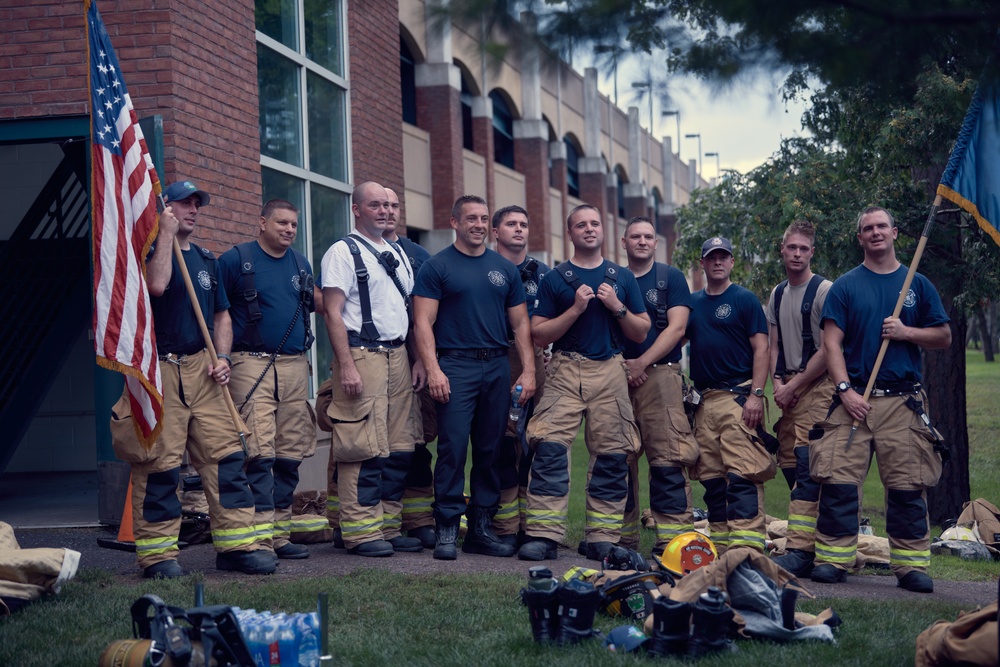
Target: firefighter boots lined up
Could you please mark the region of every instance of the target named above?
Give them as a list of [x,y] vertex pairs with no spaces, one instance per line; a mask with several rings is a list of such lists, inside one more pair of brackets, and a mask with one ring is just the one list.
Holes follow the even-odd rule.
[[558,597],[559,585],[557,581],[553,579],[551,570],[544,566],[529,567],[529,579],[528,586],[520,591],[522,603],[528,608],[533,637],[535,642],[544,643],[555,640],[558,636],[559,624],[558,608],[559,604]]
[[514,546],[505,543],[499,539],[492,529],[493,517],[497,512],[479,507],[469,507],[468,515],[469,530],[464,540],[462,548],[462,552],[498,557],[508,557],[513,556],[516,550]]
[[686,654],[691,630],[690,626],[691,618],[691,605],[685,602],[675,601],[665,596],[661,596],[653,602],[653,633],[647,645],[647,650],[650,656],[657,657],[670,655],[681,656]]
[[591,583],[578,579],[573,579],[561,585],[552,578],[551,570],[543,566],[536,566],[529,569],[529,585],[521,591],[522,603],[527,606],[534,640],[539,643],[554,642],[561,646],[577,643],[594,635],[593,623],[599,602],[599,592]]
[[711,585],[699,598],[693,608],[692,615],[693,629],[688,645],[688,656],[697,659],[708,654],[723,651],[736,652],[736,646],[729,640],[728,636],[734,613],[731,607],[727,604],[728,598],[727,594],[717,587]]

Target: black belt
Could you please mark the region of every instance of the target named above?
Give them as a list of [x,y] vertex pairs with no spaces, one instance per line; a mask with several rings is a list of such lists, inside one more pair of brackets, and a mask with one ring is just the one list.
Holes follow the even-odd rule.
[[750,395],[751,389],[746,380],[730,383],[721,383],[717,386],[712,386],[703,388],[698,386],[699,391],[705,392],[718,390],[746,396]]
[[390,341],[376,340],[371,340],[363,339],[358,332],[348,331],[348,341],[350,347],[369,348],[376,348],[380,347],[394,349],[401,347],[405,344],[405,339],[399,338]]
[[438,357],[458,357],[482,360],[487,360],[496,358],[509,355],[509,348],[492,348],[470,349],[448,348],[438,348],[437,353]]
[[[877,380],[871,394],[872,397],[880,397],[906,395],[919,394],[923,386],[919,383],[903,381],[891,382],[879,382]],[[867,387],[867,383],[854,382],[852,379],[851,384],[856,393],[863,395]]]
[[200,348],[195,350],[180,352],[168,352],[158,351],[158,357],[160,361],[180,360],[186,357],[198,354],[206,348]]

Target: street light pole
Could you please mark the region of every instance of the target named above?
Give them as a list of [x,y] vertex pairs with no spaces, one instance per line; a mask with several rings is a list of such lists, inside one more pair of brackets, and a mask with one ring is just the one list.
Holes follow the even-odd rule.
[[652,191],[651,176],[651,161],[649,152],[651,148],[650,138],[653,130],[653,84],[651,80],[632,82],[632,87],[638,89],[647,91],[649,96],[649,113],[650,125],[647,136],[646,143],[646,148],[647,176],[646,180],[647,188]]
[[698,158],[697,162],[698,166],[698,174],[700,178],[702,171],[702,150],[701,137],[700,133],[693,133],[691,134],[686,134],[685,137],[689,139],[696,138],[698,141]]
[[677,145],[676,147],[678,160],[681,160],[681,143],[680,120],[680,110],[666,110],[661,112],[663,117],[676,116],[676,127],[677,125],[676,138]]
[[716,152],[707,152],[703,155],[706,157],[715,157],[717,166],[717,179],[721,179],[720,153]]

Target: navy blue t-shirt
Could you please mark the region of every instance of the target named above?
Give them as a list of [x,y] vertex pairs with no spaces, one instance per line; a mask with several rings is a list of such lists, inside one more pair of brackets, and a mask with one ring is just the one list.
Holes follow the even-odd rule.
[[397,236],[397,240],[389,243],[396,243],[402,250],[409,260],[413,271],[414,277],[419,273],[420,268],[424,262],[430,258],[430,253],[410,239],[402,236]]
[[[837,279],[829,291],[823,310],[823,327],[829,320],[845,333],[843,345],[847,370],[852,383],[862,387],[866,385],[882,342],[881,333],[883,320],[892,315],[909,268],[901,266],[891,274],[878,274],[860,265]],[[903,324],[913,327],[933,327],[950,321],[935,288],[925,276],[916,272],[899,317]],[[876,380],[883,382],[907,381],[921,382],[921,365],[920,348],[916,344],[900,341],[890,341]]]
[[257,241],[247,243],[250,259],[255,267],[253,279],[260,311],[262,317],[257,326],[264,346],[254,346],[251,333],[248,329],[250,318],[249,306],[244,296],[244,281],[239,249],[234,247],[222,254],[219,260],[222,282],[231,304],[230,311],[233,327],[233,349],[267,353],[298,354],[305,351],[305,323],[310,313],[304,307],[296,319],[295,324],[281,350],[277,349],[291,322],[299,305],[302,280],[299,272],[303,270],[311,275],[311,266],[304,257],[295,258],[293,250],[288,249],[283,257],[277,259],[265,252]]
[[768,335],[768,323],[763,309],[756,295],[741,286],[731,284],[721,295],[708,295],[704,289],[691,295],[691,308],[686,335],[691,344],[691,377],[696,387],[700,389],[729,387],[752,379],[754,354],[750,342],[750,337],[756,334]]
[[[651,327],[644,342],[640,344],[624,338],[624,356],[628,359],[636,359],[651,347],[663,330],[656,328],[658,291],[656,283],[656,265],[667,267],[667,310],[680,306],[691,308],[691,295],[684,274],[674,267],[656,262],[644,276],[636,278],[646,309],[651,321]],[[675,363],[680,361],[682,354],[682,346],[679,342],[665,357],[653,363]]]
[[413,295],[438,300],[438,314],[434,325],[435,343],[438,348],[461,349],[505,349],[509,347],[507,335],[507,309],[525,303],[525,292],[517,268],[509,261],[490,249],[475,257],[464,254],[451,245],[423,263],[413,291]]
[[[562,337],[553,344],[553,350],[576,352],[590,359],[603,360],[621,352],[625,338],[619,323],[605,305],[595,297]],[[601,266],[589,270],[571,264],[573,270],[582,283],[588,285],[596,292],[605,278],[608,266],[614,269],[617,277],[614,283],[615,293],[631,313],[644,313],[644,306],[638,284],[633,274],[627,270],[605,259]],[[535,315],[551,319],[557,317],[572,307],[575,300],[576,291],[558,270],[550,270],[542,278]]]
[[[175,353],[179,355],[196,353],[206,347],[188,296],[176,257],[171,255],[172,271],[170,281],[162,296],[158,297],[151,296],[151,304],[157,341],[157,354]],[[229,303],[225,291],[219,288],[221,281],[220,267],[211,252],[192,243],[191,248],[182,251],[203,315],[210,333],[214,333],[214,314],[229,309]]]

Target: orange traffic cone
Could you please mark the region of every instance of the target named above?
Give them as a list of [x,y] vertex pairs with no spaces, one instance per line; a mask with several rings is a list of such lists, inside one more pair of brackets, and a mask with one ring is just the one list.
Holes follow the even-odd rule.
[[134,543],[133,524],[132,495],[132,483],[130,478],[128,487],[119,530],[117,540],[120,542],[130,542]]

